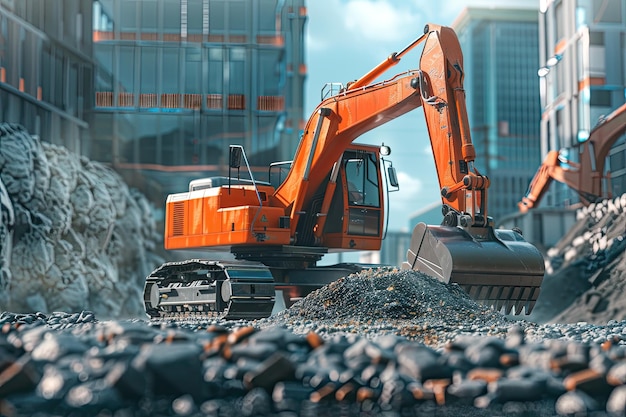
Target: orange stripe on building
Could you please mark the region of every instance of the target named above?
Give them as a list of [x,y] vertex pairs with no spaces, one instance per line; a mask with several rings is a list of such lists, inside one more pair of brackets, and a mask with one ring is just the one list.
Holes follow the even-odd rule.
[[245,43],[247,40],[247,36],[245,35],[231,35],[233,34],[229,35],[229,41],[235,43]]
[[109,31],[93,31],[93,42],[97,42],[110,40],[114,39],[114,35],[113,32]]
[[578,84],[578,91],[581,91],[591,86],[595,86],[604,85],[606,84],[606,79],[603,77],[587,77],[584,79],[579,81]]
[[158,34],[156,33],[148,33],[142,32],[140,35],[140,39],[143,40],[149,41],[153,40],[154,41],[158,40]]
[[565,49],[567,44],[567,40],[566,39],[562,39],[555,45],[554,52],[556,54],[562,54]]

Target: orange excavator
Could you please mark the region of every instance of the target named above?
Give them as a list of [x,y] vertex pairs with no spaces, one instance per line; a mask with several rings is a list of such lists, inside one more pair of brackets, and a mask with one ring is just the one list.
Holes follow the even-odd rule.
[[579,194],[581,202],[586,206],[603,199],[612,197],[609,186],[604,189],[603,183],[610,180],[610,172],[605,172],[605,160],[612,146],[626,131],[626,103],[602,119],[591,131],[589,137],[580,148],[578,156],[578,162],[569,160],[561,156],[559,151],[550,151],[532,179],[526,194],[518,204],[519,210],[524,213],[538,205],[554,179],[567,185]]
[[[435,226],[420,224],[415,228],[403,268],[418,270],[447,283],[458,283],[475,299],[499,310],[530,313],[538,296],[544,272],[544,261],[540,252],[524,240],[519,231],[494,229],[492,219],[487,216],[487,191],[490,181],[474,168],[475,151],[470,138],[463,86],[463,59],[457,36],[451,28],[427,24],[423,34],[400,52],[393,54],[365,75],[322,101],[308,120],[292,162],[270,164],[267,182],[254,179],[242,146],[230,146],[228,177],[200,179],[191,181],[189,191],[167,196],[165,225],[165,248],[170,249],[202,248],[232,252],[233,260],[194,259],[163,264],[146,278],[144,296],[146,312],[150,317],[165,317],[195,315],[235,319],[253,319],[266,317],[316,289],[367,266],[357,264],[317,265],[318,261],[328,252],[379,250],[384,236],[386,194],[398,187],[395,171],[387,157],[390,148],[352,143],[362,134],[419,107],[424,110],[439,179],[444,210],[442,224]],[[396,75],[385,81],[372,83],[411,49],[423,43],[419,69]],[[241,178],[242,166],[247,170],[247,178]]]

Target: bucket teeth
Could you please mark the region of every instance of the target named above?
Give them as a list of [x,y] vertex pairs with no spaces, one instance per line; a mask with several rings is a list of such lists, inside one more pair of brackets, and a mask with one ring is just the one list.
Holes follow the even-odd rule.
[[459,285],[475,300],[508,314],[512,311],[518,314],[525,309],[527,314],[531,313],[539,293],[545,270],[544,259],[539,251],[513,231],[489,227],[466,227],[436,226],[419,223],[414,229],[406,261],[401,268],[420,271],[447,284],[454,283]]
[[464,285],[463,288],[471,298],[483,304],[487,305],[504,314],[513,314],[518,315],[525,311],[526,314],[530,314],[535,305],[540,292],[539,287],[527,286],[529,287],[513,286],[479,285]]

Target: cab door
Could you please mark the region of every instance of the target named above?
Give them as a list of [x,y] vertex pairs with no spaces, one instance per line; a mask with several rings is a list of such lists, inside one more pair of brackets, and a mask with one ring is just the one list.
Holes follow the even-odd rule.
[[380,172],[378,160],[376,154],[368,152],[356,151],[354,152],[345,152],[343,161],[344,193],[347,209],[347,234],[361,236],[379,236],[381,232],[382,221]]

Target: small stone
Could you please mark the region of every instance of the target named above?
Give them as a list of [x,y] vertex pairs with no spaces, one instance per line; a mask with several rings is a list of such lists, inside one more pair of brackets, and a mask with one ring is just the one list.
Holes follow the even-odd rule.
[[606,407],[606,411],[615,415],[616,416],[622,416],[626,415],[626,385],[622,385],[615,388],[611,393],[607,401]]
[[493,394],[494,399],[498,402],[502,403],[510,401],[535,401],[543,397],[545,384],[538,380],[528,379],[524,380],[520,379],[514,379],[502,378],[488,384],[488,391]]
[[276,352],[251,371],[247,372],[243,377],[244,383],[248,388],[262,387],[268,391],[272,391],[275,384],[280,381],[294,379],[296,366],[286,357],[281,352]]
[[583,392],[579,391],[569,391],[558,398],[555,404],[555,410],[560,415],[589,415],[591,412],[600,411],[601,407],[596,400]]

